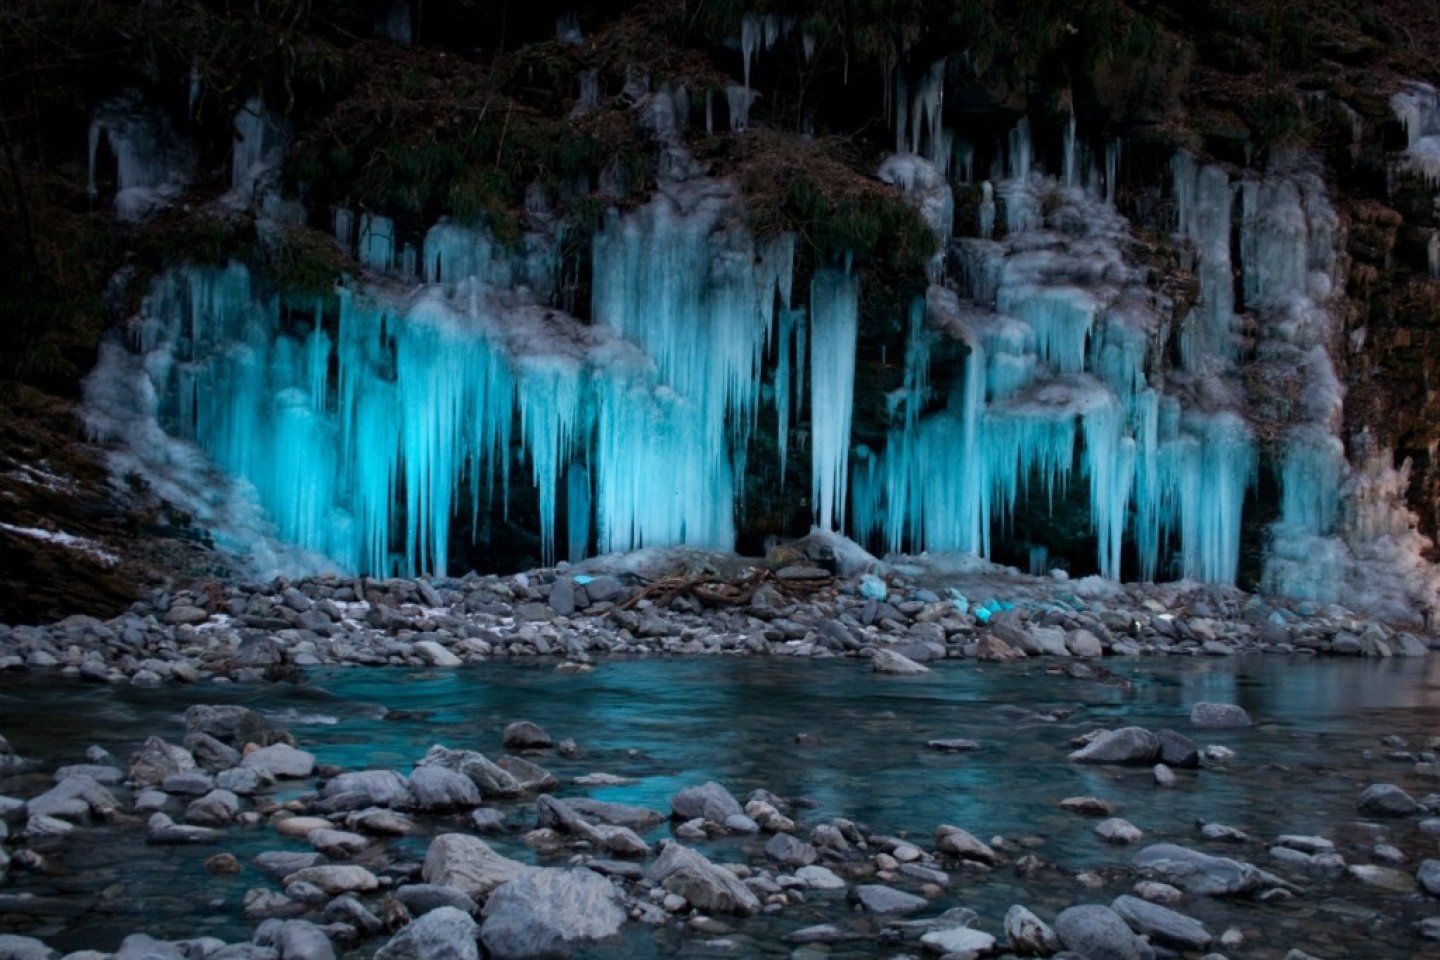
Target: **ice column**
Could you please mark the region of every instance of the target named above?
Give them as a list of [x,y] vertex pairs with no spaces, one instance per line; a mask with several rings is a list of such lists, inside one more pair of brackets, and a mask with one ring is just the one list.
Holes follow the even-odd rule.
[[1181,350],[1183,366],[1190,371],[1203,374],[1216,365],[1227,367],[1234,356],[1233,334],[1234,302],[1230,240],[1233,191],[1226,172],[1217,166],[1198,166],[1187,153],[1176,154],[1172,165],[1179,234],[1194,244],[1197,259],[1196,272],[1199,284],[1199,299],[1186,318],[1182,319]]
[[824,269],[817,272],[811,284],[811,352],[812,504],[818,525],[825,530],[836,529],[844,520],[849,444],[854,392],[856,342],[858,329],[858,279],[848,270]]

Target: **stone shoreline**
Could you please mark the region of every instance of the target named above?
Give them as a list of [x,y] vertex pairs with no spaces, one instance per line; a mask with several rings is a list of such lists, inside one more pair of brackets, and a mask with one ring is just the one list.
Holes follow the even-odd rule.
[[[1313,602],[1269,599],[1228,588],[1188,584],[1117,584],[1093,579],[1074,582],[990,571],[944,576],[924,572],[838,575],[803,558],[786,566],[743,565],[737,558],[711,558],[697,575],[677,567],[662,575],[560,568],[503,576],[402,580],[316,578],[267,584],[216,584],[151,595],[123,615],[104,621],[77,615],[47,626],[0,627],[0,670],[51,669],[88,681],[146,683],[280,678],[308,668],[343,665],[452,667],[502,657],[550,657],[582,665],[597,656],[670,654],[872,658],[884,650],[918,664],[951,657],[1003,661],[1031,655],[1073,659],[1071,670],[1105,656],[1270,654],[1422,657],[1436,638]],[[896,663],[887,653],[876,664]]]
[[[264,829],[276,843],[251,861],[275,882],[250,888],[237,908],[257,926],[250,942],[160,941],[138,932],[111,954],[82,950],[69,960],[327,960],[344,954],[392,960],[542,958],[643,927],[676,929],[718,956],[742,956],[753,938],[778,935],[751,925],[805,907],[825,919],[782,933],[792,960],[936,954],[949,958],[1030,955],[1145,960],[1178,955],[1255,956],[1241,915],[1212,930],[1198,917],[1230,916],[1188,906],[1219,897],[1261,901],[1304,896],[1305,884],[1348,885],[1370,897],[1440,895],[1440,861],[1381,842],[1364,849],[1296,831],[1265,838],[1209,822],[1187,846],[1183,824],[1149,837],[1102,798],[1070,796],[1058,804],[1118,852],[1099,872],[1049,862],[1028,851],[1025,836],[981,838],[978,824],[939,823],[927,838],[897,836],[845,819],[809,819],[806,799],[756,790],[741,801],[716,782],[681,789],[664,812],[573,796],[545,765],[584,748],[520,720],[505,729],[502,755],[435,745],[407,770],[329,768],[263,715],[243,706],[196,705],[186,710],[184,734],[158,729],[127,762],[93,746],[84,757],[26,758],[0,739],[0,838],[0,877],[51,871],[48,857],[96,829],[128,831],[153,846],[220,845],[204,868],[225,875],[243,868],[223,845]],[[443,669],[505,658],[543,658],[576,672],[605,657],[680,655],[868,658],[879,673],[913,674],[942,659],[1002,662],[1037,656],[1068,676],[1126,685],[1103,661],[1152,655],[1424,656],[1420,636],[1320,605],[1271,601],[1232,590],[1183,584],[1131,586],[1016,576],[991,569],[943,576],[919,570],[841,575],[806,562],[764,568],[732,560],[638,572],[580,567],[430,581],[318,578],[264,585],[208,585],[153,597],[110,622],[76,617],[45,627],[0,628],[0,666],[110,684],[259,682],[341,664]],[[1178,729],[1096,728],[1071,740],[1069,761],[1152,781],[1161,820],[1165,788],[1200,784],[1237,758],[1223,743],[1199,744]],[[1393,783],[1373,783],[1355,798],[1357,815],[1395,824],[1408,838],[1440,834],[1440,794],[1415,798]],[[1003,919],[959,906],[923,918],[959,884],[979,883],[1002,870],[1021,885]],[[1233,703],[1193,704],[1188,733],[1223,736],[1253,721]],[[1414,778],[1432,776],[1440,738],[1417,748],[1387,737],[1388,757],[1409,756]],[[51,960],[59,954],[32,937],[0,935],[0,960]],[[388,847],[405,835],[427,839],[424,862],[410,862]],[[0,886],[0,914],[23,918],[31,903]],[[1413,912],[1413,938],[1440,939],[1440,919]],[[495,838],[529,848],[542,867],[517,861],[491,845]],[[981,745],[961,738],[928,741],[931,750],[961,754]],[[577,789],[625,782],[604,770],[571,781]],[[694,846],[719,843],[733,862],[716,862]]]

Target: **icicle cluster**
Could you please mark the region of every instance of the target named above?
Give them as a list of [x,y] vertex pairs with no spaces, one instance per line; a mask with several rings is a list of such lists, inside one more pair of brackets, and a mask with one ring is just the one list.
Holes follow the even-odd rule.
[[89,129],[89,157],[88,190],[91,197],[98,197],[102,148],[107,149],[114,161],[115,185],[114,207],[117,218],[123,221],[141,221],[164,207],[183,193],[193,177],[196,155],[193,145],[174,131],[164,113],[147,105],[138,92],[128,91],[98,106]]
[[[1161,306],[1147,290],[1143,269],[1128,262],[1123,251],[1130,228],[1112,206],[1118,154],[1107,150],[1104,168],[1084,157],[1073,132],[1066,139],[1062,178],[1045,177],[1034,169],[1028,121],[1022,121],[1010,137],[1007,175],[985,199],[999,195],[1006,209],[1006,240],[961,239],[954,248],[972,303],[932,286],[921,323],[912,318],[904,387],[885,449],[857,463],[854,491],[855,530],[862,536],[880,536],[890,549],[992,552],[992,523],[1004,526],[1022,498],[1038,497],[1048,503],[1080,474],[1086,482],[1100,573],[1119,577],[1124,543],[1133,540],[1142,578],[1171,575],[1230,583],[1237,573],[1241,511],[1257,458],[1250,430],[1231,404],[1186,403],[1160,389],[1152,377],[1154,354],[1164,333]],[[921,417],[936,339],[963,339],[966,359],[943,410]],[[1176,191],[1184,233],[1229,209],[1229,181],[1217,170],[1201,175],[1225,193]],[[1207,337],[1197,338],[1190,352],[1195,366],[1221,367],[1228,361],[1231,312],[1221,302]],[[1228,233],[1224,253],[1214,244],[1199,254],[1217,272],[1228,267]],[[1177,177],[1194,178],[1193,163],[1177,163]],[[1162,560],[1173,548],[1175,569],[1162,569]],[[993,231],[982,210],[982,231]]]
[[[245,267],[172,270],[155,283],[136,336],[166,430],[194,440],[224,471],[248,480],[281,538],[330,557],[345,569],[407,574],[448,568],[452,519],[468,504],[473,528],[491,502],[508,496],[512,445],[524,451],[538,495],[541,537],[548,559],[565,515],[569,556],[585,554],[592,529],[600,551],[685,542],[723,549],[733,545],[733,504],[759,399],[761,357],[778,303],[790,319],[792,237],[758,246],[741,224],[735,192],[715,180],[678,186],[627,217],[612,213],[595,243],[594,327],[543,306],[554,271],[541,256],[501,252],[482,231],[444,222],[431,229],[418,253],[395,241],[391,223],[380,216],[337,216],[337,230],[375,271],[424,282],[408,293],[382,281],[343,288],[334,322],[318,313],[298,322],[289,308],[259,292]],[[816,300],[829,296],[814,349],[825,357],[826,410],[836,414],[824,440],[829,512],[842,510],[853,374],[856,288],[852,278],[816,279]]]

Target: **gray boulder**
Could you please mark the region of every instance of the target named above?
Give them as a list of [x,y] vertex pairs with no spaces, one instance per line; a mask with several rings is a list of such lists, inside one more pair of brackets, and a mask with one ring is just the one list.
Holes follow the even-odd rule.
[[1416,875],[1416,879],[1425,892],[1433,896],[1440,896],[1440,860],[1427,859],[1422,861]]
[[925,908],[930,904],[925,898],[886,886],[877,884],[858,885],[850,891],[850,899],[869,913],[885,915],[914,913]]
[[418,763],[416,767],[433,765],[447,768],[470,778],[481,791],[483,795],[514,796],[521,794],[523,790],[518,780],[511,774],[494,763],[477,751],[461,750],[452,750],[440,745],[433,745]]
[[1194,769],[1199,767],[1199,753],[1197,745],[1193,740],[1171,729],[1163,729],[1155,733],[1160,747],[1159,760],[1170,767],[1178,768]]
[[1247,711],[1238,705],[1221,703],[1199,702],[1192,707],[1190,721],[1192,725],[1205,728],[1238,728],[1252,726],[1252,721]]
[[187,708],[184,716],[187,732],[204,734],[231,745],[242,745],[247,742],[263,743],[271,729],[268,721],[257,711],[238,705],[217,705],[197,704]]
[[189,750],[200,767],[208,771],[217,772],[235,767],[241,762],[241,754],[237,749],[204,732],[194,732],[186,735],[183,742],[184,748]]
[[510,723],[504,730],[503,739],[504,746],[508,749],[549,749],[553,747],[553,740],[545,730],[533,722],[521,720]]
[[283,743],[278,743],[254,751],[244,757],[241,766],[266,770],[275,778],[301,779],[312,775],[316,764],[315,757],[311,754]]
[[475,913],[477,905],[473,899],[458,889],[438,884],[419,883],[402,885],[394,890],[394,895],[410,912],[412,916],[418,917],[442,907],[452,907],[460,910],[469,915]]
[[929,668],[893,650],[882,648],[877,648],[872,659],[872,668],[874,672],[895,675],[917,675],[929,672]]
[[119,803],[113,794],[90,776],[78,775],[66,778],[44,793],[26,802],[25,809],[29,816],[46,816],[79,821],[92,813],[103,818],[118,809]]
[[1227,858],[1214,856],[1173,844],[1155,844],[1140,851],[1132,861],[1137,868],[1177,885],[1195,895],[1224,896],[1250,893],[1267,883],[1275,882],[1274,878],[1250,864]]
[[1004,921],[1004,928],[1011,950],[1020,955],[1048,956],[1059,951],[1061,947],[1060,941],[1052,929],[1030,910],[1021,905],[1012,905],[1007,912]]
[[1136,932],[1147,936],[1151,942],[1181,950],[1201,951],[1212,942],[1213,937],[1200,921],[1158,904],[1123,894],[1112,902],[1112,909],[1126,921]]
[[569,798],[566,802],[570,809],[591,822],[623,827],[642,832],[663,822],[666,818],[662,813],[648,808],[586,798]]
[[139,787],[158,786],[170,775],[196,769],[196,763],[189,751],[166,742],[161,738],[152,736],[147,739],[132,761],[127,778]]
[[253,938],[256,944],[273,948],[278,953],[278,960],[335,960],[334,949],[324,931],[314,923],[304,920],[269,919],[262,923],[257,929]]
[[765,844],[764,851],[767,856],[783,865],[793,867],[810,865],[816,862],[818,855],[815,847],[788,834],[777,833]]
[[447,768],[435,765],[416,766],[409,778],[409,790],[416,806],[425,810],[440,810],[480,806],[481,792],[470,778]]
[[112,960],[186,960],[185,955],[176,945],[165,941],[161,941],[142,933],[128,935],[121,943],[119,950],[114,954]]
[[422,869],[424,882],[454,887],[473,899],[482,900],[499,885],[520,875],[529,868],[524,864],[501,855],[478,837],[452,833],[436,836],[430,843]]
[[1365,789],[1357,801],[1357,811],[1363,814],[1375,816],[1398,817],[1409,816],[1419,811],[1419,804],[1395,784],[1373,784]]
[[569,956],[577,944],[611,937],[619,931],[626,918],[622,894],[610,881],[589,870],[534,869],[496,888],[485,905],[481,939],[492,960],[540,960],[544,958]]
[[744,811],[734,796],[720,784],[711,781],[702,785],[681,790],[672,797],[671,806],[674,818],[688,820],[699,818],[722,823],[731,816],[743,815]]
[[559,785],[558,779],[544,768],[525,758],[507,754],[497,758],[496,765],[513,777],[522,792],[529,793],[547,792],[556,789]]
[[9,934],[0,934],[0,960],[53,960],[60,955],[42,941],[32,937]]
[[1071,753],[1068,758],[1073,762],[1112,764],[1153,764],[1160,754],[1160,742],[1155,734],[1143,728],[1132,726],[1104,732],[1089,744]]
[[409,923],[376,952],[374,960],[479,960],[479,950],[476,938],[477,925],[468,912],[449,905],[442,905],[431,910]]
[[371,806],[384,807],[406,806],[410,803],[411,793],[406,779],[393,770],[377,769],[342,773],[328,781],[321,791],[322,797],[333,799],[344,796],[351,799],[345,806],[356,808]]
[[999,861],[999,857],[991,847],[964,829],[953,825],[941,825],[934,830],[934,840],[941,852],[962,860],[978,861],[992,866]]
[[695,907],[717,913],[750,914],[760,910],[760,903],[755,894],[730,871],[714,864],[698,852],[674,842],[666,843],[660,855],[647,871],[647,876],[651,881],[662,884],[667,891],[678,894]]
[[1055,920],[1055,932],[1065,948],[1090,960],[1145,960],[1149,955],[1148,948],[1116,912],[1106,906],[1089,904],[1071,907],[1061,912]]
[[186,821],[204,826],[223,826],[229,824],[240,812],[241,804],[237,795],[226,790],[216,789],[190,803],[186,811]]

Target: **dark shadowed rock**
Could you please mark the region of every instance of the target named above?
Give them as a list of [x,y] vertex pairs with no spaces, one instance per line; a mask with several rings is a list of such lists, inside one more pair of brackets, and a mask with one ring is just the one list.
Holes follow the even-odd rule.
[[1163,729],[1155,733],[1160,747],[1159,758],[1162,763],[1175,768],[1195,769],[1199,767],[1199,752],[1196,743],[1189,738],[1170,729]]
[[529,721],[517,721],[509,724],[505,729],[503,736],[503,743],[506,748],[522,750],[531,749],[549,749],[553,747],[553,741],[549,734],[539,726]]

